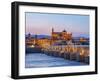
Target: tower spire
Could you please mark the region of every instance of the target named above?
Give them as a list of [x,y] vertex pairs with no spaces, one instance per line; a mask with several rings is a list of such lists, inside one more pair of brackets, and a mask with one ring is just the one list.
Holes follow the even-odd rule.
[[52,32],[54,32],[54,28],[52,28]]

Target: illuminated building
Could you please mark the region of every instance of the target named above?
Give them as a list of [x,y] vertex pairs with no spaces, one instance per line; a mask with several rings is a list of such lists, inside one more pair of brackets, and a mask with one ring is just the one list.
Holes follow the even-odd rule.
[[46,38],[40,38],[42,39],[37,39],[36,43],[43,48],[48,48],[46,47],[50,46],[50,40]]
[[25,42],[26,40],[26,46],[29,47],[34,47],[38,46],[44,48],[48,47],[49,45],[50,47],[50,42],[51,40],[47,38],[37,38],[37,35],[34,36],[36,37],[32,37],[31,34],[27,34],[29,35],[27,36]]
[[72,33],[70,32],[66,32],[68,31],[64,30],[61,32],[55,32],[53,28],[52,29],[51,37],[52,43],[52,44],[59,40],[63,40],[67,41],[72,40]]
[[31,46],[35,45],[36,46],[37,45],[44,48],[44,47],[49,46],[55,43],[56,42],[60,41],[64,40],[62,41],[67,41],[72,40],[72,33],[68,32],[65,30],[64,30],[61,32],[54,32],[54,30],[52,27],[51,37],[49,38],[37,38],[37,35],[34,36],[36,37],[32,37],[30,33],[28,35],[26,39],[26,44],[27,46]]

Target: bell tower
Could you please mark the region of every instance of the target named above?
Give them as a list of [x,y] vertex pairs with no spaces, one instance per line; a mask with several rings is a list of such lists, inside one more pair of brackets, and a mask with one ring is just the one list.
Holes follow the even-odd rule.
[[53,40],[54,28],[52,26],[51,38],[51,46],[53,44],[54,40]]
[[52,34],[54,32],[54,28],[52,28]]

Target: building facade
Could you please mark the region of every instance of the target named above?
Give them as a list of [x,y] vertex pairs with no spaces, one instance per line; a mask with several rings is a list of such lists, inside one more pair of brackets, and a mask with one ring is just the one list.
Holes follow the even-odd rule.
[[52,27],[52,31],[51,38],[54,40],[71,40],[72,38],[72,33],[70,32],[66,32],[68,31],[64,30],[61,32],[55,32],[53,28]]
[[61,32],[55,32],[53,28],[52,27],[51,38],[52,44],[58,41],[58,40],[62,40],[67,41],[72,40],[72,33],[70,32],[66,32],[68,31],[64,30]]

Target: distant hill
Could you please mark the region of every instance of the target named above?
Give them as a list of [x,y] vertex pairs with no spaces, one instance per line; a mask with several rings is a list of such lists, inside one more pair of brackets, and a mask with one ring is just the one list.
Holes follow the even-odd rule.
[[[82,37],[83,38],[89,38],[89,35],[85,34],[81,34],[75,33],[72,35],[73,38],[78,39]],[[50,39],[52,37],[48,35],[37,35],[37,38],[46,38]],[[32,35],[30,36],[34,38],[35,36],[36,35]],[[28,37],[28,35],[25,36]]]
[[[48,35],[37,35],[37,38],[48,38],[49,40],[50,36]],[[31,35],[31,37],[35,37],[35,35]],[[25,36],[28,37],[28,35]]]
[[89,38],[89,35],[87,34],[81,34],[75,33],[71,36],[79,38],[81,37],[85,38]]

